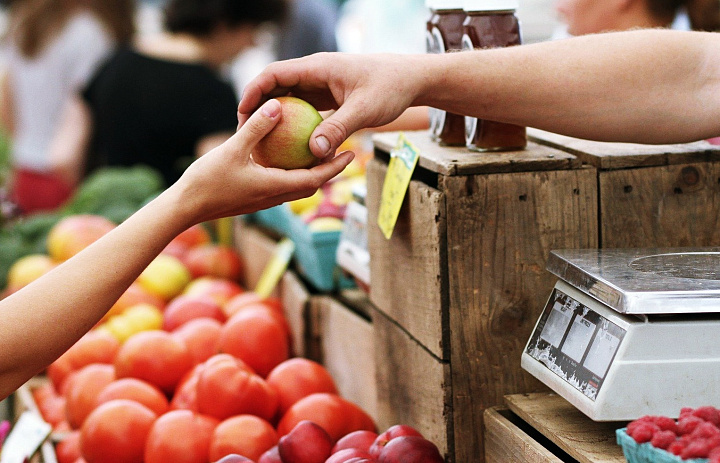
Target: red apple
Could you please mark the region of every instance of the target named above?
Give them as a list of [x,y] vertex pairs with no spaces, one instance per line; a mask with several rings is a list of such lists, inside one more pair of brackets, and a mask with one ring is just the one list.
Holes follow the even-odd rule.
[[286,96],[277,98],[282,107],[281,118],[271,132],[258,142],[252,155],[254,160],[260,165],[285,169],[309,168],[319,163],[319,159],[312,154],[309,147],[309,143],[313,130],[323,121],[322,117],[312,105],[299,98]]
[[344,449],[357,449],[369,452],[370,447],[378,437],[378,434],[372,431],[364,430],[358,430],[350,433],[338,440],[333,448],[332,452],[333,454]]
[[395,438],[403,436],[414,436],[423,437],[421,433],[409,425],[399,424],[390,427],[384,433],[380,433],[369,449],[369,452],[374,458],[378,458],[382,450],[389,442]]
[[324,463],[347,463],[350,459],[357,458],[366,458],[364,459],[374,460],[368,452],[359,449],[347,448],[333,453]]
[[283,463],[279,453],[279,446],[275,445],[260,456],[257,463]]
[[419,436],[405,435],[391,440],[385,445],[377,459],[378,463],[444,463],[444,460],[435,444],[430,441]]
[[235,454],[231,454],[225,456],[216,462],[217,463],[254,463],[253,461],[243,456]]
[[281,458],[284,463],[324,463],[326,459],[330,456],[333,442],[330,436],[323,428],[311,421],[307,420],[303,420],[296,425],[289,433],[280,438],[278,445]]

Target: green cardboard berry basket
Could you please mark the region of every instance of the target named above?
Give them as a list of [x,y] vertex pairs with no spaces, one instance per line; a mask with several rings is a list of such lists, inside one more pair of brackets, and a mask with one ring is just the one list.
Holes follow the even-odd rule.
[[624,455],[628,463],[708,463],[709,459],[690,459],[684,460],[677,456],[662,449],[657,448],[648,443],[639,444],[631,437],[626,433],[626,428],[616,430],[616,435],[617,443],[622,447]]
[[300,274],[318,291],[327,292],[355,287],[354,281],[343,274],[336,261],[336,253],[342,231],[312,231],[303,220],[292,212],[286,203],[272,208],[256,212],[245,217],[250,221],[257,223],[275,231],[282,235],[291,239],[295,245],[294,261]]

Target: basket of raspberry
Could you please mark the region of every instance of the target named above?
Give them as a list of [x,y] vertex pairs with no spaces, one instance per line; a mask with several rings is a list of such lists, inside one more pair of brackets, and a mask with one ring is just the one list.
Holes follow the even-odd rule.
[[617,443],[622,447],[627,463],[720,463],[720,410],[712,406],[703,406],[696,408],[683,408],[677,420],[664,416],[644,416],[629,423],[626,428],[616,430]]

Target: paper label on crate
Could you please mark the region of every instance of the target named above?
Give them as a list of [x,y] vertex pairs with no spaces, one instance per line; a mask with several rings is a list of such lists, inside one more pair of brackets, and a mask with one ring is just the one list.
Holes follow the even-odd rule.
[[254,292],[264,298],[268,297],[271,295],[288,266],[295,250],[295,245],[293,241],[288,238],[283,238],[277,245],[270,260],[266,265],[256,285]]
[[377,223],[386,239],[390,239],[394,228],[413,173],[419,158],[419,150],[409,142],[401,132],[396,146],[390,153],[391,158],[383,185]]
[[3,445],[0,460],[1,463],[22,463],[28,458],[34,454],[51,433],[52,428],[48,423],[44,421],[34,412],[26,411],[18,419]]

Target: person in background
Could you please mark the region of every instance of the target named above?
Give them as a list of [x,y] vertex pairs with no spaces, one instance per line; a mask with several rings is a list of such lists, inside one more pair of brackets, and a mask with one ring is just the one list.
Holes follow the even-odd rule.
[[336,110],[313,131],[309,145],[313,153],[321,158],[333,152],[351,134],[364,128],[381,126],[394,120],[409,107],[425,105],[464,115],[536,128],[565,135],[599,141],[664,144],[695,141],[720,136],[720,33],[655,29],[645,29],[592,35],[511,47],[440,54],[323,54],[271,64],[246,87],[238,109],[242,120],[267,98],[291,93],[307,100],[320,110]]
[[11,196],[23,213],[54,209],[62,204],[71,194],[72,188],[57,175],[48,157],[48,147],[57,129],[57,123],[67,99],[82,87],[115,46],[129,42],[134,32],[134,0],[15,0],[11,3],[4,51],[5,71],[0,90],[0,120],[11,141],[13,174]]
[[229,140],[195,161],[184,173],[180,179],[132,216],[94,243],[35,281],[0,301],[0,401],[62,354],[96,324],[127,288],[174,237],[192,225],[234,215],[245,214],[311,195],[323,184],[344,169],[353,158],[350,152],[343,153],[311,169],[286,171],[281,169],[265,168],[253,162],[250,153],[259,140],[269,133],[281,117],[281,107],[278,101],[272,99],[243,124]]
[[237,124],[236,112],[237,96],[231,84],[222,74],[223,69],[239,52],[252,45],[256,30],[266,22],[281,22],[287,13],[285,0],[265,0],[261,2],[250,0],[171,0],[165,4],[163,31],[157,34],[141,37],[131,45],[115,52],[101,69],[94,75],[85,89],[73,99],[51,148],[51,158],[60,167],[67,182],[75,184],[88,172],[99,166],[128,166],[144,164],[159,170],[168,186],[175,182],[192,161],[228,139]]
[[638,28],[669,28],[681,30],[717,30],[720,26],[720,3],[716,0],[557,0],[555,8],[563,24],[553,35],[554,39],[602,32],[627,30]]
[[338,16],[337,6],[327,0],[289,0],[289,12],[288,17],[279,34],[276,46],[276,59],[283,60],[300,57],[319,52],[334,52],[338,50],[335,32]]

